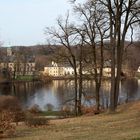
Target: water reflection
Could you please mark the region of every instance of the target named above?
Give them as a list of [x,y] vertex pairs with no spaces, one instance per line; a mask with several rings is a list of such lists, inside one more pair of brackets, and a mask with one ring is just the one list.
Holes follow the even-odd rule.
[[[25,107],[29,107],[34,105],[35,104],[39,105],[41,109],[46,109],[46,107],[52,105],[54,109],[55,110],[59,110],[64,103],[69,100],[69,101],[74,98],[74,81],[70,80],[54,80],[52,83],[44,85],[38,82],[34,82],[15,83],[11,85],[0,85],[0,95],[10,95],[17,96],[18,98],[21,102],[24,108]],[[120,84],[120,88],[119,103],[122,103],[134,100],[136,100],[140,99],[140,92],[139,94],[140,88],[140,80],[132,79],[126,79],[128,80],[123,80]],[[83,100],[82,102],[87,105],[91,105],[95,104],[95,86],[94,81],[90,80],[85,80],[83,83]],[[107,108],[109,105],[109,101],[110,95],[109,97],[110,86],[110,82],[107,80],[103,82],[100,94],[100,103],[103,107]]]
[[[138,90],[140,85],[139,82],[140,84],[140,79],[139,81],[136,79],[128,79],[121,82],[121,90],[120,99],[119,97],[120,102],[124,102],[125,101],[126,102],[136,100],[140,98],[139,96],[139,92],[140,90]],[[125,100],[122,100],[123,99]]]
[[109,107],[110,101],[110,96],[109,92],[110,94],[111,83],[107,80],[105,80],[102,84],[101,90],[100,93],[100,105],[101,103],[102,107],[107,108]]

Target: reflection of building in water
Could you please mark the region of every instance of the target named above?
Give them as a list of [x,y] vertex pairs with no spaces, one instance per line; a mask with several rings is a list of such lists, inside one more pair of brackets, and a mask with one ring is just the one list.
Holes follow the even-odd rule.
[[110,97],[110,96],[111,82],[108,80],[104,80],[102,83],[100,94],[100,99],[101,97],[100,102],[101,106],[105,108],[108,108],[109,107]]
[[53,82],[52,93],[55,94],[57,93],[59,87],[63,87],[63,82],[61,81],[54,80]]
[[131,79],[126,79],[121,81],[121,90],[120,94],[121,92],[120,97],[120,101],[123,102],[125,101],[126,102],[133,100],[136,100],[138,97],[137,93],[138,94],[139,94],[138,87],[139,87],[138,80],[134,78],[129,78]]
[[74,70],[71,66],[67,64],[63,64],[62,66],[62,64],[58,64],[52,61],[52,64],[45,67],[44,68],[44,72],[42,72],[46,75],[57,77],[58,76],[75,75],[74,74]]
[[11,91],[11,85],[9,84],[0,84],[0,95],[10,95]]

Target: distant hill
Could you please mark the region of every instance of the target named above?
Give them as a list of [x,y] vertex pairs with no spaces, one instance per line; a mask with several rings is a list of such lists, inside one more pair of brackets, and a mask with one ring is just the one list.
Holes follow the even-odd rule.
[[[53,53],[54,55],[54,50],[58,50],[53,48],[57,48],[57,46],[56,45],[52,46],[48,45],[36,45],[34,46],[12,46],[13,53],[17,50],[18,50],[22,53],[27,55],[28,53],[28,59],[33,59],[36,63],[36,68],[39,70],[43,70],[44,66],[45,66],[52,61],[53,58],[54,60]],[[124,61],[123,65],[127,65],[127,68],[132,70],[136,71],[137,69],[140,65],[140,42],[135,42],[129,46],[130,42],[125,42],[125,46]],[[6,47],[1,47],[0,50],[0,61],[6,60]],[[105,59],[110,59],[110,50],[108,46],[108,42],[106,42],[106,45],[104,55]],[[59,45],[58,47],[60,47]]]

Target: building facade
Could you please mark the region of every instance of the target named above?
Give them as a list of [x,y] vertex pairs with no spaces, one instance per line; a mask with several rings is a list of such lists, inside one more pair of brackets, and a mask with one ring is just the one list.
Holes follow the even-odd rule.
[[60,65],[52,61],[52,64],[49,66],[44,67],[44,71],[43,74],[46,75],[56,77],[66,76],[70,76],[74,75],[74,69],[72,67],[68,66],[66,66]]
[[35,63],[33,59],[26,58],[28,59],[25,61],[23,61],[23,60],[16,57],[15,58],[14,52],[13,52],[11,47],[7,47],[9,48],[6,48],[6,55],[2,57],[2,59],[0,61],[0,69],[1,71],[5,70],[9,72],[12,77],[14,77],[20,75],[33,75],[35,72]]
[[[54,62],[52,62],[52,64],[48,66],[44,67],[44,69],[43,74],[46,75],[54,77],[70,76],[73,76],[74,74],[74,69],[70,66],[64,64],[62,65],[58,64]],[[111,68],[108,66],[107,66],[103,68],[103,76],[107,77],[111,77]],[[85,69],[81,72],[85,75],[91,75],[91,73],[94,74],[94,70],[92,69]],[[77,73],[79,73],[78,71],[80,70],[77,68]],[[116,67],[115,69],[115,76],[116,74]],[[99,70],[96,71],[99,73]]]
[[8,63],[3,62],[1,63],[0,64],[0,69],[7,69],[11,74],[20,75],[33,75],[35,71],[35,63],[34,62],[20,63],[17,64],[12,62],[8,62]]

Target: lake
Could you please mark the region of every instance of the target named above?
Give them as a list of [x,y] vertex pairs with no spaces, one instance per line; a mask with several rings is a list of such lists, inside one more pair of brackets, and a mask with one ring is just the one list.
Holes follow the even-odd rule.
[[[42,84],[38,82],[22,82],[10,84],[1,84],[0,87],[0,95],[9,95],[16,96],[20,101],[23,107],[30,107],[36,104],[37,105],[43,110],[47,110],[46,109],[48,105],[52,105],[53,106],[53,110],[60,110],[63,105],[67,103],[68,105],[72,105],[74,104],[73,100],[74,96],[74,81],[72,80],[53,80],[51,83],[47,84]],[[134,79],[127,79],[129,80],[125,80],[121,81],[120,85],[119,104],[136,100],[140,100],[140,80]],[[95,86],[94,81],[90,80],[85,80],[83,83],[83,88],[84,86],[83,92],[82,104],[89,106],[95,104]],[[100,94],[100,104],[105,107],[109,106],[109,98],[110,84],[107,80],[103,82]]]

